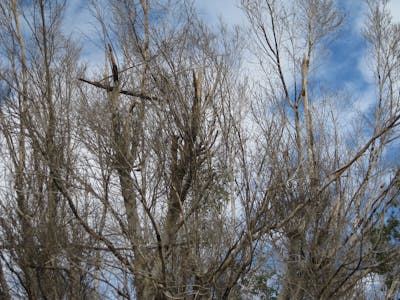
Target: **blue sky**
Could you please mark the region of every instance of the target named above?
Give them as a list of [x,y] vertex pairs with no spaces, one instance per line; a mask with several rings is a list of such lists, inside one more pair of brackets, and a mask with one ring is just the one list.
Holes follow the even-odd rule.
[[[331,87],[340,89],[347,88],[359,90],[365,90],[368,86],[370,73],[368,67],[365,63],[365,46],[362,39],[361,29],[365,19],[366,8],[363,0],[337,0],[339,5],[346,15],[345,22],[340,35],[330,48],[330,57],[321,67],[320,74],[324,80],[329,81]],[[64,25],[65,31],[71,33],[82,41],[84,45],[83,50],[84,59],[89,65],[96,64],[104,59],[103,47],[95,37],[99,36],[94,28],[97,24],[88,8],[88,1],[82,0],[69,0],[67,3],[67,10]],[[240,0],[194,0],[195,5],[200,15],[208,24],[216,26],[220,18],[230,26],[236,25],[245,26],[246,22],[245,16],[240,9]],[[393,0],[388,4],[395,21],[400,21],[400,0]]]
[[[346,17],[344,23],[335,41],[330,45],[328,57],[318,66],[317,73],[318,84],[331,91],[346,92],[352,99],[342,99],[343,108],[338,105],[337,109],[341,111],[342,121],[346,126],[360,114],[366,114],[372,109],[376,99],[375,88],[371,79],[371,73],[367,61],[367,50],[362,34],[362,29],[366,19],[367,8],[364,0],[335,0]],[[83,45],[82,53],[83,61],[87,63],[90,70],[95,72],[104,65],[104,46],[100,38],[101,34],[95,28],[99,27],[88,7],[89,0],[68,0],[64,24],[64,30],[80,40]],[[200,16],[211,26],[218,26],[220,17],[227,26],[237,25],[245,28],[247,22],[244,14],[240,8],[240,0],[193,0]],[[388,5],[390,11],[395,22],[400,22],[400,0],[391,0]],[[259,75],[256,70],[257,65],[252,64],[253,60],[249,57],[246,65],[249,73],[253,72],[255,78]],[[96,3],[100,3],[105,0],[97,0]]]
[[[374,87],[371,81],[371,73],[366,62],[366,48],[361,31],[366,18],[366,6],[364,0],[336,0],[338,5],[346,16],[345,21],[337,38],[331,45],[329,49],[329,56],[319,66],[317,71],[319,84],[333,91],[345,91],[353,97],[351,104],[347,103],[346,110],[344,114],[346,119],[350,120],[354,118],[354,114],[360,113],[367,113],[372,107],[376,98],[374,94]],[[64,26],[65,31],[80,39],[83,44],[83,60],[88,64],[89,68],[101,67],[104,63],[104,50],[99,33],[95,28],[99,26],[88,8],[89,1],[83,0],[68,0]],[[246,19],[240,8],[240,0],[193,0],[200,16],[211,26],[217,26],[220,18],[229,26],[239,25],[244,28],[246,24]],[[388,4],[394,21],[400,22],[400,0],[393,0]],[[250,73],[256,71],[251,69],[252,63],[246,63]],[[97,4],[105,0],[97,0]]]

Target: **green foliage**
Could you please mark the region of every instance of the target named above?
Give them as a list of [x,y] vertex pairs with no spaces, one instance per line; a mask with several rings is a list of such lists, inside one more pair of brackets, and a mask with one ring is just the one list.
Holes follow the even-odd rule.
[[279,291],[277,286],[272,283],[274,275],[276,276],[275,272],[272,270],[261,269],[255,274],[248,278],[245,283],[249,288],[249,293],[254,296],[257,296],[257,299],[268,300],[274,300],[278,299],[278,295]]
[[390,213],[392,214],[387,218],[386,222],[379,227],[374,228],[371,232],[370,239],[376,248],[375,254],[375,258],[377,265],[373,271],[385,277],[385,284],[389,289],[398,271],[396,262],[400,257],[400,228],[399,211]]

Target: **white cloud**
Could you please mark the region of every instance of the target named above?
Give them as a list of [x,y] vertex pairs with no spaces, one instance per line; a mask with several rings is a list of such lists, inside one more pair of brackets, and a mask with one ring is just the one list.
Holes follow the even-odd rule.
[[333,106],[334,110],[337,114],[340,127],[345,137],[351,137],[353,133],[352,125],[356,124],[365,117],[369,115],[373,109],[376,102],[376,94],[375,87],[370,84],[365,86],[362,90],[357,86],[353,86],[353,83],[347,83],[344,90],[343,99],[339,98],[335,100],[335,104]]
[[[347,11],[351,12],[352,17],[354,25],[354,30],[360,32],[364,26],[367,18],[368,8],[366,2],[361,0],[353,1],[346,0],[344,4]],[[390,0],[387,6],[387,8],[390,13],[392,17],[392,22],[400,23],[400,0]]]
[[89,10],[88,6],[85,1],[77,0],[72,0],[67,3],[65,14],[65,17],[63,21],[63,29],[65,33],[75,35],[73,36],[80,35],[88,35],[93,29],[93,24],[95,20],[90,11]]
[[370,84],[374,83],[374,77],[373,66],[371,62],[371,55],[367,49],[366,49],[360,54],[357,67],[365,81]]
[[400,1],[398,0],[391,0],[388,5],[388,8],[391,13],[394,22],[400,22]]
[[[99,39],[101,38],[99,34],[95,29],[98,25],[96,20],[89,8],[88,2],[80,0],[69,0],[66,8],[65,17],[63,21],[63,29],[64,33],[80,40],[83,44],[82,60],[89,63],[90,65],[95,64],[104,59],[103,46]],[[217,26],[219,23],[219,18],[222,18],[223,22],[229,26],[239,25],[244,25],[246,21],[245,16],[240,8],[240,0],[195,0],[194,2],[200,16],[209,26]]]
[[[366,3],[362,1],[348,1],[354,3],[346,5],[349,10],[351,14],[355,16],[354,21],[354,27],[355,33],[361,35],[364,26],[367,19],[368,9]],[[357,66],[363,78],[367,83],[372,84],[374,81],[373,66],[371,63],[371,55],[366,48],[360,55]],[[388,4],[387,8],[390,13],[392,17],[392,22],[400,23],[400,0],[391,0]]]
[[[101,35],[99,29],[100,27],[98,21],[93,14],[93,9],[88,1],[76,0],[71,0],[67,2],[65,13],[65,16],[63,20],[62,27],[64,34],[72,36],[74,39],[79,41],[82,47],[80,59],[81,61],[89,66],[89,72],[98,72],[104,64],[105,59],[104,56],[104,46],[102,34]],[[106,9],[106,5],[101,4],[103,0],[96,0],[96,6]]]
[[215,25],[218,24],[218,18],[221,17],[226,24],[231,25],[243,25],[246,21],[245,16],[240,8],[240,0],[195,0],[195,4],[199,12],[201,17],[211,25]]

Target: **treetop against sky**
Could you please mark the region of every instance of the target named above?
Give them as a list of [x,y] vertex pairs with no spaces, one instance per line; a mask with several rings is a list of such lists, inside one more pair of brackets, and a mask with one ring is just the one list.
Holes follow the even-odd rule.
[[[347,119],[352,120],[354,112],[368,113],[375,99],[372,73],[365,41],[363,37],[363,28],[367,18],[367,6],[364,0],[336,0],[345,17],[344,23],[328,48],[328,55],[318,67],[318,82],[331,90],[346,91],[354,97],[353,109],[346,108]],[[65,32],[83,41],[83,53],[82,60],[88,63],[90,67],[100,66],[104,65],[104,42],[99,33],[97,23],[89,6],[89,2],[84,0],[72,0],[68,2],[63,28]],[[246,17],[240,6],[240,0],[193,0],[194,5],[199,15],[207,24],[217,27],[221,21],[229,27],[238,26],[243,29],[247,23]],[[400,21],[400,1],[393,0],[388,3],[388,8],[394,22]],[[257,64],[252,57],[247,57],[246,65],[249,73],[259,74]]]
[[0,0],[0,299],[7,299],[275,299],[393,299],[400,291],[399,247],[400,171],[400,24],[400,2],[380,0],[93,0]]

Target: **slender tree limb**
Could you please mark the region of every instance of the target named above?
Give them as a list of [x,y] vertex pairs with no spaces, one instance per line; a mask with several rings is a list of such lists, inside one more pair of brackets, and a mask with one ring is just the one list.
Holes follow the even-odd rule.
[[[139,98],[143,100],[158,101],[160,101],[160,99],[154,96],[150,96],[142,93],[140,92],[125,90],[120,90],[119,93],[122,94]],[[83,78],[78,78],[78,80],[89,84],[94,86],[105,90],[109,92],[113,91],[114,87],[112,86],[95,81],[91,81]]]

